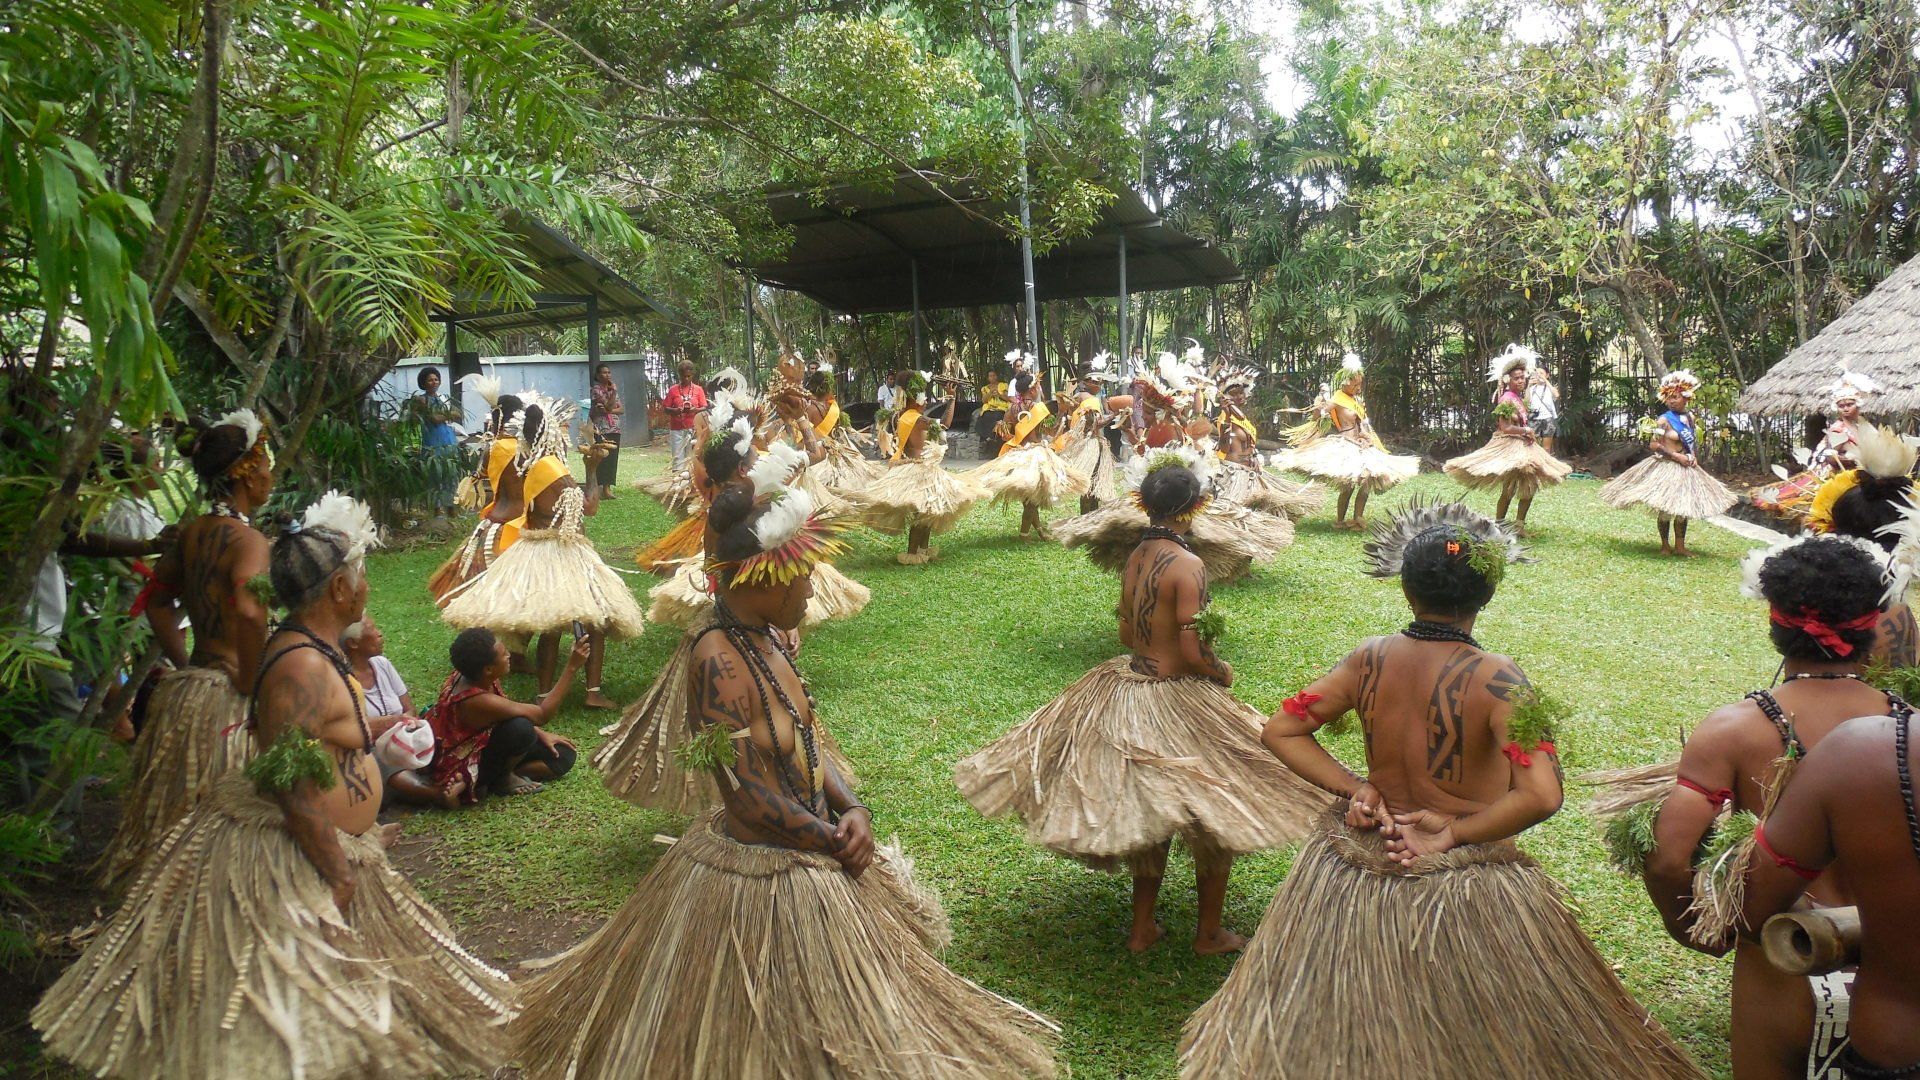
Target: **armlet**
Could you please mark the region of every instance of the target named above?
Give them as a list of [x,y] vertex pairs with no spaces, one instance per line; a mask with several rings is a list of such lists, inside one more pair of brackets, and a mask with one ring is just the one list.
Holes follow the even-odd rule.
[[302,780],[310,781],[321,790],[330,789],[336,781],[333,762],[319,741],[298,728],[289,728],[283,732],[268,749],[246,765],[245,774],[260,794],[270,795],[291,790]]

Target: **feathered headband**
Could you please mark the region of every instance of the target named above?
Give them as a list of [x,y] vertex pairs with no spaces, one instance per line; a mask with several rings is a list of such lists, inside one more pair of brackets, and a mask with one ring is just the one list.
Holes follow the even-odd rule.
[[744,459],[752,444],[753,426],[750,417],[737,410],[733,402],[727,397],[719,397],[713,403],[709,419],[710,432],[705,449],[710,450],[729,444]]
[[1879,383],[1869,376],[1843,368],[1838,380],[1829,386],[1824,391],[1836,405],[1844,401],[1856,401],[1879,393],[1882,389]]
[[250,448],[259,443],[264,430],[264,423],[251,408],[239,408],[222,415],[211,427],[238,426],[245,432],[247,444]]
[[1030,368],[1034,362],[1033,354],[1023,349],[1016,348],[1006,352],[1003,357],[1003,362],[1010,366],[1017,364],[1024,364]]
[[1427,502],[1417,498],[1373,526],[1372,534],[1362,547],[1369,575],[1382,578],[1398,576],[1402,571],[1406,548],[1416,539],[1439,527],[1449,530],[1448,554],[1468,563],[1491,584],[1498,584],[1508,564],[1527,560],[1522,547],[1506,526],[1474,511],[1461,502]]
[[1663,377],[1658,385],[1658,392],[1663,396],[1669,389],[1678,388],[1684,395],[1691,396],[1701,383],[1700,379],[1687,369],[1676,369]]
[[330,490],[306,508],[300,518],[288,524],[285,530],[288,534],[330,533],[340,537],[344,544],[339,566],[358,565],[369,551],[381,545],[380,530],[373,520],[368,505],[335,490]]
[[[815,515],[813,498],[803,489],[791,488],[777,482],[762,495],[759,477],[755,476],[756,508],[750,527],[758,552],[736,561],[709,560],[705,568],[710,574],[731,569],[730,582],[735,585],[785,585],[849,550],[838,537],[844,527],[838,522]],[[776,444],[765,457],[771,457],[781,444]]]
[[1920,446],[1891,427],[1863,423],[1855,433],[1856,450],[1855,457],[1861,468],[1870,475],[1880,479],[1889,479],[1910,476],[1920,455]]
[[1487,378],[1487,382],[1498,383],[1509,373],[1516,368],[1523,368],[1530,372],[1538,365],[1539,355],[1536,351],[1520,343],[1512,343],[1501,353],[1490,359]]

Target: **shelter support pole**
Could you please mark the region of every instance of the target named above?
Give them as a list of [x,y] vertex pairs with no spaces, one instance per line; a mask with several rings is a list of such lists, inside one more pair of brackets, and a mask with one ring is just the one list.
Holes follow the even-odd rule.
[[749,277],[744,279],[743,300],[743,312],[745,320],[745,351],[750,373],[756,385],[758,384],[758,368],[755,341],[754,317],[752,303],[753,280]]
[[910,260],[910,273],[912,312],[912,335],[913,357],[912,367],[916,370],[921,370],[926,358],[923,336],[923,318],[921,306],[920,283],[920,265],[918,259]]
[[1127,234],[1123,231],[1118,234],[1117,252],[1118,256],[1118,345],[1114,351],[1118,372],[1127,376],[1132,376],[1129,331],[1128,250]]
[[1017,100],[1016,125],[1019,141],[1019,213],[1022,232],[1021,246],[1026,314],[1026,348],[1033,356],[1037,368],[1044,371],[1045,361],[1041,350],[1036,286],[1031,236],[1032,232],[1027,157],[1026,104],[1022,82],[1024,77],[1021,33],[1016,2],[1009,4],[1010,26],[1010,58]]
[[458,320],[450,314],[446,321],[446,352],[447,370],[446,379],[451,387],[451,395],[455,403],[461,405],[463,410],[463,422],[465,418],[464,409],[463,386],[458,380],[458,374],[456,370],[458,342],[457,333]]

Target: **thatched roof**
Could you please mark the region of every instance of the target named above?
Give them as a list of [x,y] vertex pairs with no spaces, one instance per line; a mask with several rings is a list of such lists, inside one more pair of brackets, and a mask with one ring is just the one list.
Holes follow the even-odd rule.
[[1836,381],[1844,367],[1875,379],[1881,386],[1880,392],[1862,403],[1865,412],[1878,415],[1920,411],[1920,256],[1907,262],[1809,341],[1797,347],[1745,391],[1738,408],[1754,414],[1779,415],[1824,412],[1832,406],[1824,391]]

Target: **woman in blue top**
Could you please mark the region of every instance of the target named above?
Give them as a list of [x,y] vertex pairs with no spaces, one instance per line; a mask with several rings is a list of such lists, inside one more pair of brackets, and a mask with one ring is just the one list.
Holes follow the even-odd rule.
[[1667,410],[1660,416],[1642,421],[1642,431],[1649,440],[1651,455],[1607,483],[1600,492],[1602,501],[1619,510],[1639,504],[1657,515],[1662,554],[1691,556],[1686,540],[1689,520],[1724,514],[1738,499],[1699,465],[1696,421],[1688,406],[1700,380],[1684,368],[1668,373],[1659,384],[1660,399]]
[[[438,392],[443,380],[437,368],[429,366],[422,369],[417,376],[417,385],[420,392],[408,401],[408,407],[421,424],[423,452],[429,457],[453,458],[458,439],[452,423],[460,418],[460,409],[451,400]],[[458,469],[447,466],[437,485],[436,505],[442,509],[452,507],[458,480]]]

